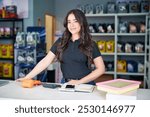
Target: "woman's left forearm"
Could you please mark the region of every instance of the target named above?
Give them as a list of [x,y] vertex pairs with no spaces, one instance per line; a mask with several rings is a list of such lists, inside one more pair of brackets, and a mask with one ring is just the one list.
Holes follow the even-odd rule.
[[103,69],[99,70],[101,69],[96,69],[86,76],[79,80],[80,84],[85,83],[89,83],[87,82],[93,81],[99,77],[104,74],[105,70],[104,67]]

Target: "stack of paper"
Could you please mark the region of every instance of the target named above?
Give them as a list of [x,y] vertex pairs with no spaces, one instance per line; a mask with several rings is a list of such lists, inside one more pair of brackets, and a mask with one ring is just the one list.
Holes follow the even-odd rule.
[[113,79],[115,80],[111,80],[102,82],[96,83],[98,91],[99,90],[104,91],[110,93],[116,94],[120,94],[127,93],[128,92],[136,89],[139,88],[140,82],[138,81],[129,80],[121,79]]

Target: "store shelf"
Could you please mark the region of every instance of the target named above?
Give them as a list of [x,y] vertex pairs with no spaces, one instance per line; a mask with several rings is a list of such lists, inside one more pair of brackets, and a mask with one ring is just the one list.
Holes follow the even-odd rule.
[[9,61],[9,60],[13,61],[15,59],[13,58],[0,58],[0,60],[4,60]]
[[116,73],[112,71],[111,71],[106,71],[105,74],[109,74],[112,75]]
[[[20,44],[17,40],[15,43],[15,47],[14,49],[15,53],[14,57],[15,61],[15,79],[19,79],[17,78],[20,77],[27,75],[35,66],[40,60],[46,56],[46,47],[45,36],[41,37],[41,32],[45,31],[45,28],[43,27],[36,27],[32,26],[34,27],[28,27],[27,29],[27,33],[25,32],[21,32],[22,36],[18,35],[21,37],[20,41],[22,39],[26,40],[24,42],[24,44]],[[40,78],[42,77],[43,73],[43,72],[33,77],[36,79],[42,80]],[[22,38],[24,35],[26,35],[25,38]],[[28,40],[30,37],[30,41]]]
[[148,31],[149,33],[150,29],[147,29],[147,33]]
[[116,16],[116,14],[85,14],[86,17],[112,17]]
[[[144,47],[143,46],[143,50],[147,42],[147,37],[146,39],[147,34],[145,30],[145,33],[140,33],[137,26],[136,32],[137,30],[137,33],[119,33],[119,27],[116,28],[118,28],[117,37],[117,42],[124,43],[124,44],[129,43],[130,43],[133,48],[136,48],[133,45],[137,43],[142,43]],[[116,53],[117,55],[117,60],[122,60],[126,61],[126,70],[128,71],[128,65],[132,66],[133,68],[137,66],[138,67],[139,67],[139,64],[143,64],[144,67],[146,65],[145,60],[146,56],[146,52],[145,49],[143,53],[134,53],[136,52],[130,53]],[[147,18],[146,18],[148,13],[133,13],[129,14],[125,13],[126,14],[121,13],[123,14],[117,14],[117,21],[118,23],[127,22],[132,22],[136,24],[137,25],[136,23],[145,22],[146,28],[147,26]],[[143,80],[142,82],[146,83],[145,82],[145,78],[144,78],[146,74],[145,71],[146,70],[145,68],[141,68],[144,69],[143,72],[144,73],[137,72],[134,70],[132,71],[134,72],[127,72],[125,73],[119,72],[115,73],[118,74],[115,76],[121,75],[129,77],[135,76],[139,76],[137,78],[138,80],[139,78]],[[127,31],[129,32],[129,27]],[[138,71],[140,68],[137,68]],[[130,63],[127,62],[130,61]],[[135,64],[136,62],[136,65]],[[129,69],[130,71],[130,68]],[[144,85],[145,87],[145,84]]]
[[115,55],[115,53],[101,53],[101,55]]
[[33,50],[37,48],[35,47],[28,46],[24,47],[18,47],[16,46],[13,48],[18,49],[29,50]]
[[92,36],[115,36],[115,33],[91,33]]
[[146,88],[150,89],[150,12],[147,16],[147,26],[148,24],[146,31],[147,35],[147,39],[146,37],[147,41],[146,45],[147,43],[146,47],[145,51],[146,49],[146,55],[145,64],[146,62],[145,69],[146,69],[145,72],[146,76],[145,74],[145,80],[146,78],[145,85],[146,83],[145,88]]
[[23,19],[15,18],[0,18],[0,22],[14,22],[23,21]]
[[135,16],[145,16],[149,13],[116,13],[118,14],[113,13],[111,14],[85,14],[86,17],[114,17],[115,16],[119,17],[126,16],[124,17]]
[[144,53],[117,53],[117,55],[126,56],[144,56],[146,54]]
[[[102,55],[104,60],[106,63],[113,62],[114,70],[114,72],[105,72],[105,74],[108,74],[113,75],[114,79],[118,77],[119,74],[119,76],[124,75],[128,77],[133,76],[137,76],[141,78],[145,83],[144,75],[145,77],[145,70],[144,68],[144,73],[134,73],[129,72],[123,73],[117,72],[117,66],[118,60],[125,60],[127,65],[128,61],[134,61],[138,63],[143,63],[144,67],[145,65],[145,60],[146,54],[145,50],[143,53],[134,53],[136,52],[130,53],[121,53],[117,52],[117,43],[129,43],[134,44],[139,43],[137,42],[144,44],[145,46],[147,42],[146,38],[147,34],[147,30],[145,33],[139,33],[139,31],[136,33],[119,33],[119,24],[122,22],[134,22],[136,23],[145,22],[146,26],[144,27],[147,27],[147,22],[146,24],[147,19],[146,18],[148,13],[114,13],[112,14],[86,14],[87,20],[89,17],[89,23],[94,24],[114,24],[114,33],[91,33],[93,39],[97,41],[101,41],[99,40],[106,41],[113,40],[114,42],[114,52],[112,53],[106,53],[108,52],[103,53],[101,52]],[[129,32],[128,29],[127,32]],[[106,45],[105,46],[106,48]]]
[[[9,19],[11,18],[0,18],[0,26],[4,31],[4,33],[1,34],[0,41],[1,47],[3,47],[2,53],[3,52],[7,51],[5,52],[7,53],[3,53],[2,56],[1,54],[2,58],[0,58],[1,67],[4,75],[2,76],[5,76],[5,70],[8,70],[7,76],[11,75],[13,76],[7,77],[0,77],[0,79],[3,79],[14,80],[14,50],[13,52],[15,39],[16,38],[16,34],[18,30],[15,29],[19,29],[19,31],[23,31],[24,28],[23,19],[13,18]],[[9,28],[8,32],[5,33],[5,28],[5,27]],[[12,57],[13,55],[13,58],[11,58]],[[9,57],[10,55],[10,58]],[[8,58],[5,58],[6,57]]]
[[147,34],[143,33],[117,33],[118,36],[145,36]]
[[12,77],[0,77],[1,80],[14,80],[14,78]]
[[144,73],[133,73],[127,72],[125,73],[121,72],[117,72],[117,75],[123,75],[136,76],[144,76]]
[[126,16],[124,17],[135,16],[145,16],[149,13],[118,13],[117,16],[119,17]]
[[15,38],[15,34],[14,36],[10,36],[6,37],[4,36],[0,37],[0,40],[3,39],[7,40],[11,40]]

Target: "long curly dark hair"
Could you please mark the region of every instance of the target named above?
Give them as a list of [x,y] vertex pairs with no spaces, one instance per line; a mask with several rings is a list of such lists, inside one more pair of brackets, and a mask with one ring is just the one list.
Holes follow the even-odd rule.
[[68,16],[71,14],[75,14],[74,15],[76,19],[79,23],[81,27],[80,33],[79,31],[81,42],[80,40],[79,48],[88,58],[88,63],[91,64],[92,62],[92,47],[93,45],[90,33],[89,28],[87,21],[87,20],[84,13],[81,10],[75,9],[72,10],[70,10],[67,14],[67,15],[64,20],[64,24],[65,30],[62,36],[62,38],[61,43],[57,45],[57,49],[56,56],[57,58],[60,62],[64,62],[62,60],[62,55],[64,50],[67,48],[72,35],[69,31],[67,27],[68,23],[67,25]]

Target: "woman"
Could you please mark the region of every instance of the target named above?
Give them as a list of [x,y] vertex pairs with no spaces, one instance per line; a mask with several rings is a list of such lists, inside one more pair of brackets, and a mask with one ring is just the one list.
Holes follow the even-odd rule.
[[[55,58],[56,57],[58,61],[59,60],[61,64],[61,68],[63,76],[62,83],[67,82],[72,85],[80,84],[85,83],[93,84],[93,81],[104,73],[105,69],[102,57],[96,44],[91,38],[87,21],[85,16],[83,12],[77,9],[72,9],[74,10],[69,11],[64,21],[64,24],[65,30],[61,39],[59,39],[54,43],[49,52],[35,67],[32,71],[23,78],[17,79],[20,81],[26,79],[30,79],[34,77],[49,66]],[[95,69],[93,71],[91,67],[92,63],[93,64],[95,65]]]

